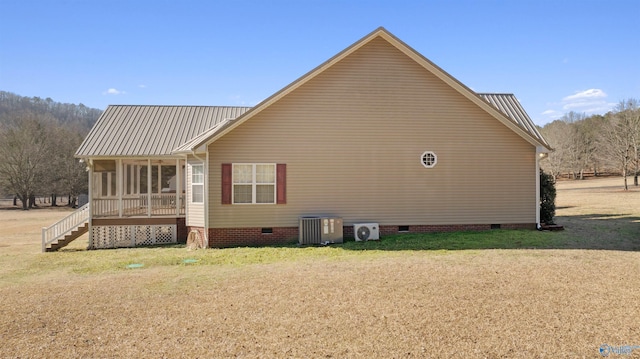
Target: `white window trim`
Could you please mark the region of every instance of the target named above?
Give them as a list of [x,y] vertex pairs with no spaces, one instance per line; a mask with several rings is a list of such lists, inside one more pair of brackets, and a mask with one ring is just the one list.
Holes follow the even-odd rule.
[[[231,190],[232,200],[232,204],[237,205],[272,205],[277,204],[277,170],[276,163],[232,163]],[[250,184],[252,186],[251,203],[236,203],[235,198],[235,185],[236,185],[234,177],[235,169],[236,165],[252,165],[252,181]],[[274,179],[274,183],[257,183],[256,178],[257,174],[256,167],[258,165],[268,165],[273,167]],[[257,195],[257,185],[273,185],[273,195],[274,201],[270,203],[256,203]],[[248,185],[250,183],[239,184],[237,185]]]
[[[435,167],[438,161],[437,155],[432,151],[424,151],[420,157],[420,163],[426,168],[431,168]],[[424,157],[429,154],[430,154],[433,156],[434,160],[432,164],[430,165],[426,164],[424,161]]]
[[[204,164],[191,164],[191,174],[190,172],[191,178],[191,196],[189,196],[191,203],[195,203],[200,204],[204,203]],[[193,190],[195,186],[202,186],[202,201],[194,201],[193,198],[195,192]],[[195,167],[199,167],[201,168],[202,182],[194,182],[194,169]]]

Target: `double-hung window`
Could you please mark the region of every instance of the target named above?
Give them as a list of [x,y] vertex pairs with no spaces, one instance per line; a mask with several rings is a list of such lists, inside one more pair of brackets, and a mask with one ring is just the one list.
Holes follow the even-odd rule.
[[192,197],[192,203],[204,203],[204,166],[200,164],[200,165],[191,165],[192,171],[191,177]]
[[233,164],[233,204],[276,204],[276,164]]

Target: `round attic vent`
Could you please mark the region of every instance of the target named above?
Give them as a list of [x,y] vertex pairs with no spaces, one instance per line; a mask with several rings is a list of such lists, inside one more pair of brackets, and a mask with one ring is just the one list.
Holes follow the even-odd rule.
[[423,166],[427,168],[431,168],[435,166],[437,163],[437,157],[435,153],[431,151],[425,151],[421,156],[421,162]]

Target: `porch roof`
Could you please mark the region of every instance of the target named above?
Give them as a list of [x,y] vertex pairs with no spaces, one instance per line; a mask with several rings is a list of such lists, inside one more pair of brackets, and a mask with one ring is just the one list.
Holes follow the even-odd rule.
[[75,154],[79,158],[103,157],[146,156],[162,156],[171,155],[173,150],[200,135],[207,132],[230,119],[234,119],[250,109],[250,107],[210,106],[163,106],[141,105],[110,105],[102,114]]

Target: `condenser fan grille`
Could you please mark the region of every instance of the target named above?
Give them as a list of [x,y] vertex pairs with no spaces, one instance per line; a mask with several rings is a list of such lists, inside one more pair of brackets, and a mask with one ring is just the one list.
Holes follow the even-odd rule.
[[363,240],[367,240],[370,236],[370,231],[368,227],[366,226],[362,226],[358,228],[357,235],[358,239]]
[[378,223],[355,223],[354,226],[354,236],[356,241],[360,241],[379,240],[379,227]]

